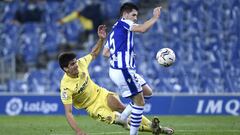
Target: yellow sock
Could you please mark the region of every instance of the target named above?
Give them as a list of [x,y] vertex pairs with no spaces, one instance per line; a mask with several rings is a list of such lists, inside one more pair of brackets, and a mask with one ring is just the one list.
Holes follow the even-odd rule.
[[139,127],[139,131],[144,132],[152,132],[152,131],[151,127],[147,126],[141,124]]
[[142,116],[142,120],[141,124],[139,128],[139,131],[147,132],[145,131],[149,132],[152,132],[151,123],[151,121],[147,118],[144,116]]
[[147,118],[143,115],[142,117],[142,121],[141,124],[148,126],[150,126],[152,122]]

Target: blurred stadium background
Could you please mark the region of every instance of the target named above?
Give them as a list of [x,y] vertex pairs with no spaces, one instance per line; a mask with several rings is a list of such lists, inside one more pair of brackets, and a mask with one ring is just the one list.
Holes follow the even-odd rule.
[[[155,96],[146,103],[145,110],[145,115],[160,115],[162,124],[174,127],[178,135],[194,134],[199,135],[225,135],[229,134],[236,135],[240,134],[239,123],[239,117],[240,109],[240,0],[0,0],[0,116],[1,125],[0,134],[12,135],[19,134],[30,135],[55,134],[73,134],[64,117],[64,110],[59,97],[59,84],[63,73],[58,65],[57,54],[63,51],[74,51],[80,56],[87,54],[96,43],[96,26],[102,23],[107,25],[109,30],[118,17],[118,11],[121,4],[128,1],[136,3],[140,8],[139,23],[151,17],[153,7],[159,5],[163,7],[160,19],[146,34],[135,34],[138,70],[153,88]],[[108,62],[103,56],[99,56],[89,68],[92,78],[96,83],[113,91],[117,90],[108,76]],[[99,124],[84,116],[77,122],[83,129],[91,134],[128,134],[120,128]],[[175,51],[177,58],[176,62],[172,67],[164,68],[157,64],[155,57],[158,50],[164,47],[169,47]],[[59,20],[71,14],[71,21],[63,23]],[[75,114],[86,114],[85,112],[73,110]],[[78,13],[79,19],[74,19],[73,13]],[[94,26],[87,29],[89,22]],[[161,115],[175,115],[167,117]]]
[[[103,23],[107,25],[109,30],[118,17],[118,12],[120,5],[124,2],[128,1],[136,3],[140,8],[139,22],[142,22],[152,16],[152,8],[160,4],[163,7],[159,21],[147,33],[135,35],[136,50],[138,70],[153,88],[155,96],[152,101],[152,106],[156,106],[154,110],[149,109],[149,114],[172,114],[189,115],[202,114],[239,115],[240,107],[240,13],[240,0],[127,0],[14,0],[2,0],[0,3],[0,63],[0,95],[1,107],[0,114],[15,115],[22,114],[54,114],[51,110],[55,106],[54,102],[61,104],[58,97],[60,80],[63,74],[58,65],[57,58],[57,54],[62,51],[74,51],[80,56],[87,54],[95,44],[96,40],[96,25]],[[97,60],[90,65],[90,73],[94,81],[99,85],[114,91],[116,88],[108,77],[108,62],[103,56],[99,56]],[[169,68],[165,68],[158,65],[155,59],[156,51],[163,47],[167,47],[171,48],[175,51],[177,59],[175,64]],[[75,11],[79,11],[81,15],[90,19],[95,27],[89,30],[85,30],[84,23],[76,19],[68,23],[60,24],[58,20]],[[19,101],[24,105],[32,103],[47,104],[48,101],[51,106],[49,113],[45,113],[40,111],[32,112],[25,108],[19,111]],[[160,101],[165,108],[161,109],[156,105]],[[182,105],[187,105],[185,111],[181,111]],[[63,108],[57,113],[63,114]]]

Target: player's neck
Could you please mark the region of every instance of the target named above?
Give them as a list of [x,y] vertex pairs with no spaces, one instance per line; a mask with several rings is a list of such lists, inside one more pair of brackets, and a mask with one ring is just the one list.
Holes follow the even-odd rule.
[[70,77],[73,78],[77,78],[78,76],[78,74],[74,75],[75,74],[66,74]]

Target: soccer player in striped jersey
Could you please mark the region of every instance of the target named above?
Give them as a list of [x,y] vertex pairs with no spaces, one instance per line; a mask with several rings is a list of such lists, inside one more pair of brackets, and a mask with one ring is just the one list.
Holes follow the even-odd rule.
[[[160,14],[161,7],[154,8],[152,18],[151,18],[142,24],[138,24],[136,23],[138,15],[138,7],[132,3],[124,3],[120,9],[120,14],[121,18],[115,23],[112,29],[107,38],[107,41],[103,51],[103,55],[110,58],[110,64],[109,75],[111,79],[120,89],[122,97],[128,98],[131,97],[132,101],[121,114],[121,120],[126,121],[129,115],[131,119],[130,126],[130,135],[138,135],[138,129],[141,123],[145,100],[151,97],[152,93],[152,89],[150,87],[146,82],[136,71],[134,45],[133,39],[134,35],[134,32],[139,32],[144,33],[156,23],[159,18]],[[173,130],[169,128],[169,134],[173,133]]]

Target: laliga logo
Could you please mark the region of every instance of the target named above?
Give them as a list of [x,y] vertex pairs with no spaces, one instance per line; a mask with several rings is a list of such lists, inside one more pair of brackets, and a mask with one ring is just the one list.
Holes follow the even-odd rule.
[[53,112],[57,112],[58,110],[58,104],[56,103],[48,103],[45,101],[44,100],[40,101],[30,102],[26,101],[24,102],[19,98],[12,98],[12,99],[8,101],[5,109],[6,113],[11,116],[18,115],[22,112],[25,113],[34,113],[47,114]]
[[17,98],[12,98],[8,103],[7,101],[6,109],[5,110],[7,114],[11,116],[18,115],[21,111],[23,107],[23,104],[21,99]]

